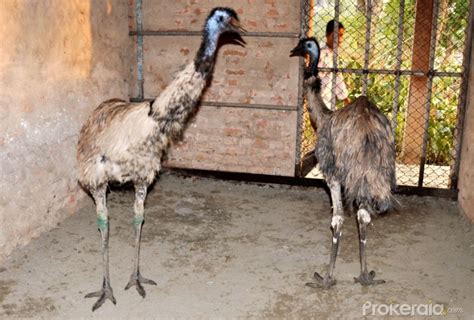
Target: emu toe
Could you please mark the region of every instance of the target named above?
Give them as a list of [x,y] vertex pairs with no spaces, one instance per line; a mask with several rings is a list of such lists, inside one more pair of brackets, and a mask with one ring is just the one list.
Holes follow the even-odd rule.
[[115,306],[116,304],[116,300],[114,296],[113,295],[112,289],[110,286],[106,286],[101,290],[96,292],[90,293],[85,296],[85,298],[98,297],[100,297],[99,298],[93,306],[92,311],[96,310],[103,305],[103,304],[108,298]]
[[136,288],[139,294],[145,299],[146,293],[142,285],[142,283],[144,284],[157,285],[155,281],[142,277],[140,273],[136,273],[132,274],[130,280],[127,285],[126,284],[125,290],[127,290],[133,286],[136,286]]
[[375,271],[371,270],[373,271],[368,272],[366,271],[362,273],[361,274],[358,278],[354,278],[355,283],[359,283],[363,286],[367,286],[381,284],[385,283],[385,280],[376,280],[374,279],[375,275]]
[[323,278],[319,273],[315,272],[314,274],[314,278],[317,282],[310,282],[306,283],[306,285],[312,288],[319,288],[328,289],[333,286],[337,283],[336,279],[333,278],[327,275]]

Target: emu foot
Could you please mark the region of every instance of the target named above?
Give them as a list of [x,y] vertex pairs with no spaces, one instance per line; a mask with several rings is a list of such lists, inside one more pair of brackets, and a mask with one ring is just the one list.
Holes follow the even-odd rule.
[[336,279],[330,277],[327,273],[325,277],[322,277],[319,273],[315,272],[314,274],[314,278],[317,282],[309,282],[305,284],[308,286],[314,288],[319,288],[328,289],[333,286],[337,283]]
[[93,306],[91,311],[94,311],[100,307],[101,307],[104,302],[108,299],[115,305],[116,305],[116,300],[113,294],[112,287],[111,289],[110,285],[106,285],[104,284],[102,289],[96,292],[93,292],[86,295],[85,298],[98,297],[100,297],[99,298]]
[[136,288],[139,294],[145,299],[146,293],[142,285],[142,283],[144,284],[157,285],[155,281],[142,277],[140,273],[138,272],[132,274],[130,280],[127,285],[126,284],[125,290],[127,290],[133,286],[136,286]]
[[354,279],[355,283],[359,283],[363,286],[367,286],[381,284],[385,283],[385,280],[376,280],[374,279],[375,275],[375,271],[371,270],[373,271],[368,272],[366,271],[361,273],[361,275],[357,278],[354,277]]

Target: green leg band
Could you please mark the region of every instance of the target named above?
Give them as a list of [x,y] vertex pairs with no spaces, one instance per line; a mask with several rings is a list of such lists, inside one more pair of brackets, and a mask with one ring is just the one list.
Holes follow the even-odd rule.
[[139,217],[134,217],[133,221],[133,225],[135,226],[139,226],[142,225],[143,221],[144,223],[144,217],[142,216],[137,216]]
[[108,220],[107,218],[103,218],[99,216],[98,216],[96,221],[97,223],[97,225],[102,232],[107,231],[108,229]]

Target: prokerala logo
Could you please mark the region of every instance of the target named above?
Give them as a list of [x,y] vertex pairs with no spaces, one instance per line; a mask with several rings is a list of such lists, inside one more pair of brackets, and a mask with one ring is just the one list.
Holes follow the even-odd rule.
[[368,301],[363,304],[362,308],[363,316],[432,316],[441,316],[454,313],[462,313],[464,309],[460,308],[445,308],[445,304],[433,304],[432,301],[428,301],[428,303],[424,304],[374,304]]

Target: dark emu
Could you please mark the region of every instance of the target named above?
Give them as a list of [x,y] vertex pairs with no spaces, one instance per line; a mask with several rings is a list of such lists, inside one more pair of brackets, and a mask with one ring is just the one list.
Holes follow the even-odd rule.
[[318,75],[318,65],[320,50],[319,45],[315,38],[305,38],[300,40],[298,44],[291,52],[290,56],[309,56],[309,65],[305,68],[304,83],[304,88],[307,100],[311,123],[317,132],[317,142],[315,150],[315,154],[330,191],[333,208],[331,227],[333,235],[329,266],[326,274],[323,278],[317,271],[314,275],[315,282],[306,284],[311,287],[329,288],[337,283],[333,275],[344,218],[343,207],[341,196],[341,187],[344,188],[346,203],[354,206],[357,211],[361,275],[353,280],[365,286],[384,283],[384,280],[375,280],[375,271],[367,271],[366,256],[366,242],[367,226],[371,221],[371,215],[382,213],[391,208],[395,201],[392,191],[396,184],[395,169],[395,145],[390,123],[384,114],[364,96],[359,97],[351,104],[334,112],[327,108],[320,94],[321,84]]
[[[172,81],[153,102],[131,103],[118,99],[107,100],[97,107],[84,125],[80,133],[77,152],[79,182],[92,196],[96,204],[97,224],[101,235],[103,264],[103,281],[101,290],[89,294],[85,297],[99,297],[92,310],[96,310],[108,299],[115,303],[109,276],[109,258],[108,251],[109,233],[108,210],[106,204],[106,193],[109,182],[132,182],[135,187],[134,217],[133,222],[135,234],[135,250],[133,272],[125,289],[135,286],[140,296],[145,297],[145,291],[141,284],[157,284],[153,281],[142,277],[139,271],[139,257],[141,232],[144,221],[144,204],[148,187],[154,180],[161,167],[161,159],[169,147],[170,143],[180,137],[187,123],[196,110],[203,92],[207,86],[212,75],[219,38],[225,32],[239,33],[243,31],[236,12],[229,8],[214,8],[208,16],[204,25],[202,42],[194,60],[177,73]],[[237,35],[237,42],[242,39]]]

